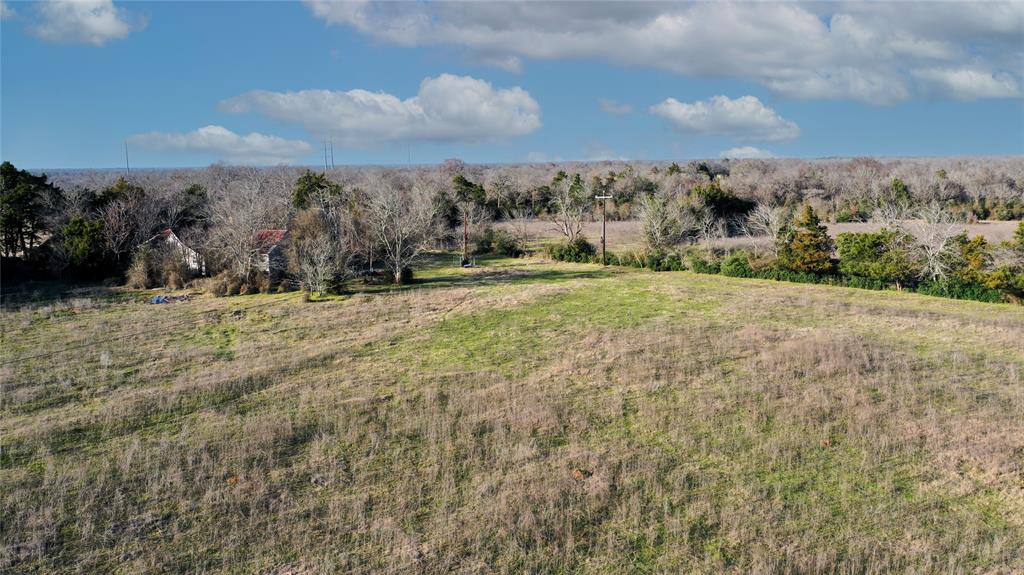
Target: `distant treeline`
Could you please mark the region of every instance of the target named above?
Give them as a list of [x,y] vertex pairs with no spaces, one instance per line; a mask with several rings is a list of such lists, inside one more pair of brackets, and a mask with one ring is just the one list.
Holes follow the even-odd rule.
[[[110,279],[145,286],[180,284],[199,274],[219,276],[225,293],[293,284],[314,292],[333,289],[353,276],[385,269],[392,281],[406,281],[419,254],[429,247],[459,247],[467,257],[471,251],[491,251],[514,255],[526,248],[527,235],[488,229],[495,220],[521,222],[540,217],[556,223],[570,244],[596,212],[595,194],[611,196],[607,203],[609,219],[674,217],[694,240],[750,233],[751,216],[770,207],[792,215],[808,205],[819,219],[834,221],[867,220],[889,205],[910,213],[924,206],[939,206],[946,216],[964,221],[979,219],[1020,219],[1024,214],[1024,158],[879,160],[862,158],[849,160],[762,160],[671,162],[611,162],[513,165],[469,165],[453,159],[439,165],[401,168],[348,167],[319,170],[286,167],[258,168],[216,165],[201,169],[142,170],[124,174],[108,171],[59,171],[52,174],[30,173],[5,162],[2,167],[3,189],[0,211],[4,282],[46,277],[74,281]],[[151,239],[167,230],[203,263],[189,266],[180,254]],[[274,248],[282,255],[278,277],[266,253]],[[656,238],[649,254],[665,251]]]

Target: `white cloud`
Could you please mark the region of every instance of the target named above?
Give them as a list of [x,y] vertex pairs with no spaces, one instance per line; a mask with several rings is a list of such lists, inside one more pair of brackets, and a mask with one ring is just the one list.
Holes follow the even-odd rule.
[[606,113],[614,115],[627,115],[633,112],[633,107],[629,104],[621,104],[612,100],[604,99],[599,99],[599,107]]
[[[781,94],[798,99],[850,99],[882,105],[920,96],[966,97],[954,88],[934,94],[918,93],[912,70],[975,67],[1013,76],[1019,84],[1024,50],[1024,2],[828,2],[824,3],[750,2],[641,3],[627,2],[468,2],[450,3],[334,2],[327,0],[306,0],[313,15],[332,25],[346,26],[383,41],[405,46],[450,45],[465,47],[480,60],[518,70],[524,59],[596,58],[627,65],[654,67],[692,76],[741,78],[758,82]],[[1000,90],[981,90],[973,98],[1004,93]]]
[[754,147],[750,146],[743,146],[741,147],[736,147],[723,151],[719,154],[721,158],[738,159],[765,159],[777,157],[772,152]]
[[416,96],[403,100],[391,94],[356,89],[348,91],[306,90],[295,92],[252,91],[221,102],[221,109],[231,112],[256,112],[282,121],[302,124],[311,133],[333,136],[336,142],[349,146],[365,146],[383,142],[434,141],[464,142],[501,140],[528,134],[541,127],[540,107],[528,92],[520,88],[496,89],[487,82],[469,77],[443,74],[437,77],[424,79]]
[[707,100],[690,103],[681,102],[671,97],[650,108],[651,113],[668,119],[676,130],[687,132],[735,137],[740,140],[761,141],[775,141],[790,140],[798,136],[800,131],[796,124],[783,118],[774,110],[763,105],[759,99],[753,96],[745,96],[734,99],[723,96],[715,96]]
[[912,71],[913,75],[922,85],[925,90],[930,93],[945,94],[955,99],[962,100],[973,100],[983,98],[1000,98],[1017,97],[1021,94],[1018,82],[1011,74],[1001,73],[995,74],[991,72],[969,68],[953,69],[932,68]]
[[6,20],[15,16],[16,16],[16,12],[11,8],[10,8],[6,2],[0,0],[0,20]]
[[276,136],[253,133],[246,135],[237,134],[221,126],[209,125],[187,133],[170,133],[152,132],[133,136],[128,139],[130,143],[154,150],[170,152],[189,152],[210,154],[232,163],[243,164],[270,165],[295,163],[313,150],[309,143],[299,140],[289,140]]
[[142,19],[136,18],[124,10],[115,6],[111,0],[52,0],[38,4],[38,14],[41,20],[32,30],[35,35],[42,39],[50,42],[101,45],[111,40],[122,39],[134,30],[144,27],[145,23]]
[[514,56],[481,56],[479,59],[482,63],[515,73],[521,73],[523,68],[521,59]]

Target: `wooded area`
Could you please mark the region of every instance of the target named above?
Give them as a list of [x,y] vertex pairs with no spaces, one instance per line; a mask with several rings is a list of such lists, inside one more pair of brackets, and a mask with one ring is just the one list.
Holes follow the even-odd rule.
[[[198,275],[213,275],[212,290],[224,294],[301,288],[312,294],[336,290],[356,276],[400,283],[411,280],[416,259],[427,249],[459,249],[465,263],[473,252],[519,255],[534,245],[529,223],[548,220],[564,239],[548,249],[555,259],[591,261],[595,238],[583,237],[583,223],[596,217],[596,195],[609,196],[607,215],[612,220],[638,219],[643,233],[642,251],[611,253],[612,263],[662,269],[688,269],[781,279],[839,281],[864,287],[923,286],[927,292],[983,299],[1019,299],[1023,289],[1020,237],[999,244],[961,234],[957,224],[988,219],[1015,220],[1024,217],[1024,161],[1018,158],[858,160],[748,160],[686,163],[618,162],[474,166],[452,159],[440,165],[399,168],[347,167],[314,171],[303,168],[256,168],[215,165],[203,169],[137,170],[129,174],[95,170],[34,174],[3,163],[2,230],[5,284],[48,277],[73,282],[104,280],[139,287],[182,286]],[[876,221],[881,231],[829,239],[821,222]],[[714,240],[728,237],[757,239],[749,247],[717,249]],[[173,249],[149,240],[168,230],[176,236]],[[203,265],[189,264],[182,251],[198,253]]]

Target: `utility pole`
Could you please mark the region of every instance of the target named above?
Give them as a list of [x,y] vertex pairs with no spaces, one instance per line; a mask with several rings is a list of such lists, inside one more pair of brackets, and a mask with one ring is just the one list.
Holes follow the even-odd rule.
[[464,268],[469,262],[468,256],[469,222],[469,213],[467,209],[463,215],[463,222],[464,226],[463,233],[463,253],[461,265]]
[[610,195],[594,195],[595,199],[600,200],[604,200],[601,204],[602,225],[601,240],[601,259],[603,265],[607,265],[606,252],[606,206],[608,198],[609,199],[613,197]]

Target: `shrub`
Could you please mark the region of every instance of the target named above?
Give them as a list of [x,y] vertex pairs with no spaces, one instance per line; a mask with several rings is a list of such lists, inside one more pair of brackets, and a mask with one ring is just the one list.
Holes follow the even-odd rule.
[[126,286],[133,289],[146,289],[151,287],[150,279],[149,260],[149,250],[147,246],[141,246],[133,255],[132,261],[126,275]]
[[720,267],[720,274],[732,277],[755,277],[756,275],[749,262],[749,256],[746,252],[740,251],[726,256],[722,261]]
[[982,284],[986,274],[986,270],[990,265],[992,258],[987,240],[980,235],[970,239],[964,233],[954,238],[957,253],[955,259],[956,266],[953,271],[953,278],[963,284]]
[[548,255],[553,259],[561,261],[583,263],[587,263],[591,261],[596,252],[595,246],[589,242],[582,236],[578,236],[574,241],[555,244],[548,247]]
[[525,250],[519,238],[508,232],[500,229],[496,234],[495,239],[495,254],[511,257],[520,257],[525,254]]
[[836,242],[839,259],[839,271],[845,276],[858,276],[889,283],[906,284],[918,275],[919,270],[910,253],[906,248],[901,234],[887,229],[872,233],[845,233],[837,235]]
[[778,281],[784,281],[796,283],[823,283],[823,277],[813,273],[794,271],[783,268],[770,268],[757,273],[755,277],[762,279],[768,279]]
[[[646,263],[646,256],[640,252],[632,251],[625,252],[616,256],[618,260],[618,265],[637,268],[642,268]],[[609,255],[609,261],[611,261],[611,255]]]
[[656,271],[681,271],[685,268],[683,264],[681,256],[676,252],[668,253],[657,251],[652,251],[647,253],[642,257],[634,257],[631,262],[636,267],[642,267]]
[[219,297],[231,295],[230,284],[234,277],[227,271],[225,271],[209,279],[208,284],[208,288],[211,293],[216,296]]
[[662,271],[662,264],[666,256],[665,254],[659,251],[651,251],[646,254],[645,258],[644,267],[656,271]]
[[965,283],[954,279],[945,281],[927,281],[918,286],[916,291],[922,294],[955,299],[972,300],[991,303],[1003,302],[1003,295],[1000,291],[981,285]]
[[173,289],[181,289],[192,277],[191,272],[182,257],[180,252],[172,246],[166,246],[151,247],[147,245],[139,247],[134,253],[126,276],[126,284],[133,289],[144,289],[158,287],[165,287]]
[[230,271],[226,270],[210,279],[208,286],[212,294],[219,297],[226,296],[256,294],[263,288],[264,293],[269,293],[270,287],[269,278],[264,274],[258,274],[250,278],[246,278],[240,277]]
[[998,267],[987,275],[983,284],[989,288],[998,290],[1004,294],[1010,301],[1018,302],[1024,298],[1024,272],[1019,268],[1015,269],[1008,265],[1003,265]]
[[494,238],[495,232],[493,228],[488,227],[476,239],[473,249],[473,254],[480,255],[489,254],[493,252],[494,248]]
[[720,262],[711,258],[709,255],[707,259],[702,255],[698,253],[690,253],[687,257],[688,268],[696,273],[713,274],[718,274],[720,271]]
[[673,252],[666,257],[663,263],[664,271],[683,271],[685,268],[680,254]]

